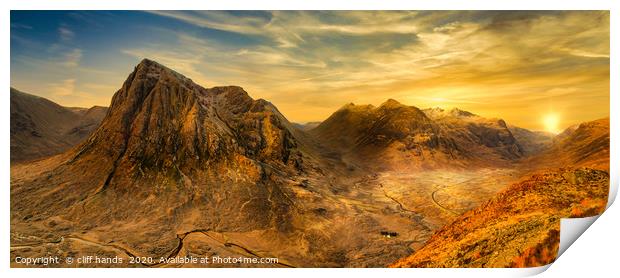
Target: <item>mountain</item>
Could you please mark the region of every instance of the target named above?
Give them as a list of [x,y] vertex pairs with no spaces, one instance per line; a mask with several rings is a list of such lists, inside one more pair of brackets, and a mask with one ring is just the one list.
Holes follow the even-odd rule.
[[570,217],[584,217],[597,215],[603,212],[606,206],[609,183],[609,174],[603,170],[583,169],[569,170],[569,169],[540,173],[512,185],[482,205],[462,215],[454,221],[433,234],[423,247],[417,250],[413,254],[394,263],[391,267],[531,267],[549,264],[555,260],[559,244],[560,219]]
[[527,129],[518,127],[513,125],[509,125],[509,129],[521,147],[523,151],[524,155],[529,156],[536,155],[541,153],[550,147],[553,142],[555,135],[551,133],[539,131],[531,131]]
[[[140,256],[174,258],[187,255],[214,256],[278,257],[280,262],[268,266],[382,266],[408,254],[410,242],[431,234],[429,226],[418,213],[402,209],[397,200],[399,192],[387,193],[375,176],[361,171],[350,171],[312,136],[295,127],[269,101],[252,99],[242,88],[234,86],[203,88],[180,74],[153,61],[144,60],[134,68],[113,98],[108,111],[98,128],[83,142],[59,155],[26,164],[11,165],[11,256],[34,257],[45,254],[49,248],[62,255],[73,256],[104,252],[126,258]],[[413,227],[414,231],[386,241],[382,231],[404,231]],[[426,117],[417,110],[404,108],[417,117]],[[172,265],[146,262],[142,266]],[[398,129],[384,124],[385,132]],[[391,110],[389,102],[384,109]]]
[[571,127],[556,137],[547,149],[523,161],[525,177],[503,190],[487,202],[465,213],[452,222],[434,233],[425,245],[411,255],[396,262],[391,266],[398,267],[529,267],[549,264],[555,260],[559,243],[559,222],[561,218],[594,216],[603,212],[608,201],[610,144],[609,139],[609,119],[605,118],[584,123]]
[[[144,59],[133,71],[112,99],[109,111],[97,129],[81,144],[57,157],[34,164],[12,169],[15,173],[11,193],[12,219],[19,222],[42,221],[60,217],[72,223],[72,231],[81,233],[110,227],[109,233],[97,234],[97,237],[122,240],[130,248],[145,254],[161,255],[160,250],[178,244],[176,231],[207,230],[247,231],[260,229],[283,233],[291,231],[296,212],[290,190],[286,187],[293,183],[287,177],[299,175],[309,163],[304,160],[303,147],[295,137],[292,126],[271,103],[264,100],[253,100],[242,88],[233,86],[205,89],[183,76],[153,61]],[[120,233],[133,233],[133,237],[123,237]]]
[[519,143],[503,119],[485,118],[467,111],[456,108],[449,110],[444,110],[440,108],[432,108],[423,110],[429,117],[435,121],[455,139],[459,145],[465,146],[469,151],[479,155],[486,153],[490,156],[495,155],[502,159],[511,160],[521,158],[524,154],[523,150]]
[[[353,183],[362,177],[351,177],[338,166],[328,165],[312,138],[294,126],[269,101],[252,99],[242,88],[234,86],[203,88],[184,76],[156,62],[145,59],[137,65],[113,97],[108,112],[97,129],[82,143],[59,155],[27,164],[13,165],[11,169],[11,232],[12,256],[37,256],[46,252],[42,247],[49,247],[64,255],[89,254],[93,249],[126,258],[139,256],[174,258],[187,255],[222,256],[279,257],[279,263],[268,266],[344,266],[348,265],[379,266],[407,254],[407,248],[399,246],[407,237],[387,243],[381,242],[375,218],[384,217],[383,212],[371,210],[373,214],[351,208],[357,205],[344,198],[345,194],[360,198],[348,193]],[[379,205],[391,205],[394,201],[385,198],[372,201]],[[359,227],[357,232],[349,231],[352,224]],[[141,266],[155,266],[160,264],[147,262]],[[380,249],[382,257],[374,255]]]
[[[97,128],[81,142],[57,155],[11,166],[11,257],[78,256],[98,254],[125,259],[124,267],[183,266],[195,267],[258,266],[253,263],[197,265],[155,261],[129,265],[129,258],[146,257],[177,259],[187,256],[212,257],[278,258],[280,262],[262,265],[276,267],[381,267],[410,255],[430,239],[431,235],[469,210],[487,201],[525,173],[529,176],[548,160],[535,163],[533,157],[524,158],[521,148],[506,123],[499,119],[487,119],[462,110],[422,110],[390,100],[377,106],[347,104],[315,128],[305,129],[287,120],[274,105],[264,99],[254,99],[240,86],[204,88],[183,75],[147,58],[135,66],[113,97],[109,108]],[[560,183],[557,190],[573,190],[561,180],[589,185],[589,191],[606,182],[594,169],[571,175],[544,168],[552,174],[534,179],[544,184]],[[589,155],[575,146],[598,141],[578,129],[557,141],[558,148],[573,148],[575,155]],[[92,119],[104,114],[101,109],[65,108],[83,119]],[[553,208],[554,201],[539,198],[535,190],[528,201]],[[594,131],[605,126],[584,125],[583,130]],[[550,237],[532,252],[552,244]],[[578,195],[565,196],[552,192],[560,200]],[[508,218],[499,210],[489,214]],[[78,266],[96,267],[101,265],[84,263]],[[76,128],[74,134],[82,134],[84,129]]]
[[306,123],[294,123],[294,126],[299,129],[303,131],[307,131],[312,129],[318,126],[322,122],[308,122]]
[[545,167],[564,167],[567,165],[574,167],[587,167],[609,171],[609,167],[610,151],[609,147],[610,141],[610,131],[609,118],[605,118],[579,124],[568,128],[553,139],[553,142],[541,155],[531,158],[528,163],[533,164],[540,164]]
[[96,106],[89,108],[69,108],[61,106],[47,99],[21,92],[11,87],[10,103],[11,119],[10,135],[11,145],[11,162],[19,162],[37,159],[61,153],[76,145],[88,137],[92,131],[96,129],[106,113],[107,108]]
[[404,105],[391,98],[380,106],[347,104],[337,111],[315,128],[308,132],[332,148],[343,152],[343,156],[351,160],[380,162],[381,168],[388,169],[427,169],[445,167],[471,167],[475,165],[503,164],[519,158],[524,154],[503,120],[485,119],[468,112],[459,110],[446,111],[439,109],[420,110],[416,107]]

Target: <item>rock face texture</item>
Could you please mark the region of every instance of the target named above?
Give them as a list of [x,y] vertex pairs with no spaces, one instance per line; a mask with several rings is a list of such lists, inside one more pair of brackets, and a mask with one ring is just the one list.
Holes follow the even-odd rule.
[[455,108],[448,111],[436,108],[434,109],[426,109],[425,113],[436,122],[461,145],[470,152],[477,155],[484,154],[493,162],[493,157],[505,160],[512,160],[520,158],[524,156],[524,151],[504,121],[500,119],[489,119],[481,117],[472,113]]
[[19,162],[33,160],[61,153],[76,145],[88,137],[92,131],[96,129],[107,112],[107,108],[96,106],[89,108],[66,108],[46,99],[21,92],[11,87],[10,92],[10,108],[11,114],[10,118],[11,162]]
[[[45,176],[26,177],[27,184],[12,187],[12,197],[20,202],[12,202],[13,218],[36,217],[42,219],[60,215],[74,222],[79,229],[88,230],[94,227],[117,226],[122,230],[142,235],[150,246],[166,246],[174,243],[175,230],[206,229],[236,231],[267,229],[285,233],[291,230],[295,213],[292,200],[283,185],[287,177],[302,174],[306,166],[300,146],[290,129],[290,124],[268,101],[251,99],[240,87],[202,88],[183,76],[153,61],[144,60],[137,66],[114,96],[108,113],[97,130],[84,142],[41,168],[49,167]],[[131,246],[140,250],[146,247],[133,240]],[[164,230],[171,234],[160,234]]]
[[322,142],[343,151],[354,159],[365,161],[381,161],[382,167],[389,169],[425,169],[452,167],[470,167],[509,162],[523,156],[522,150],[503,120],[489,120],[461,110],[445,111],[441,109],[428,109],[423,111],[413,106],[407,106],[391,99],[379,106],[347,104],[315,128],[309,131]]
[[113,97],[109,115],[103,121],[100,128],[79,149],[72,160],[78,160],[82,157],[106,155],[114,159],[115,164],[128,163],[135,164],[143,171],[152,168],[159,170],[167,169],[179,175],[183,172],[189,172],[202,169],[206,164],[231,162],[238,155],[258,161],[267,161],[282,165],[293,164],[300,153],[295,150],[297,143],[289,128],[290,124],[277,110],[273,105],[263,100],[252,100],[241,87],[217,87],[210,89],[202,88],[183,76],[152,61],[144,60],[129,77],[121,89]]

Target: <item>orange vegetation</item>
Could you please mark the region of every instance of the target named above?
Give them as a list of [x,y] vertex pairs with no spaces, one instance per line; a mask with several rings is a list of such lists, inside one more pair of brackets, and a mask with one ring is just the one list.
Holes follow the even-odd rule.
[[583,168],[576,170],[559,170],[534,175],[509,187],[486,203],[464,214],[434,234],[426,244],[410,256],[394,263],[392,267],[527,267],[547,264],[553,261],[557,253],[559,222],[561,218],[590,216],[598,214],[604,210],[608,195],[609,175],[605,171]]

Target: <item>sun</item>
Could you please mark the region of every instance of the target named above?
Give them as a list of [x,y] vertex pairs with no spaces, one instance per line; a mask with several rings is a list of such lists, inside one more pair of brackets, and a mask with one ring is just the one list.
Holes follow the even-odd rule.
[[559,134],[559,117],[556,113],[551,113],[546,115],[543,118],[543,123],[546,131],[557,134],[558,132]]

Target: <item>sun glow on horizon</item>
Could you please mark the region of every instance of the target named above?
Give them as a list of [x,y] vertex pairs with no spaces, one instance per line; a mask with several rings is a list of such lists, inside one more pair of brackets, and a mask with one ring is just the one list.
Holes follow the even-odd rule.
[[556,134],[560,132],[559,126],[560,118],[558,114],[554,113],[548,113],[550,114],[546,114],[543,118],[543,122],[545,129],[545,131],[550,132]]
[[[379,105],[390,98],[421,109],[439,107],[448,110],[454,107],[485,117],[501,119],[512,125],[533,130],[551,130],[559,132],[566,126],[608,116],[610,107],[609,11],[249,11],[28,11],[11,11],[10,23],[11,43],[10,85],[18,90],[46,98],[63,106],[74,107],[109,106],[112,97],[140,61],[145,58],[152,59],[206,87],[233,85],[240,86],[254,99],[262,98],[272,103],[292,122],[322,122],[346,103]],[[554,113],[561,116],[557,124],[545,124],[545,115]]]

